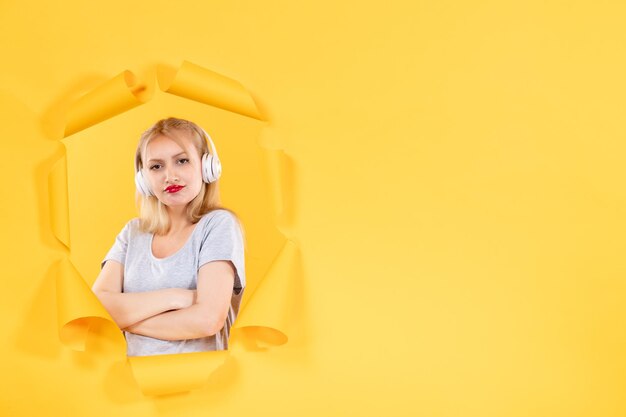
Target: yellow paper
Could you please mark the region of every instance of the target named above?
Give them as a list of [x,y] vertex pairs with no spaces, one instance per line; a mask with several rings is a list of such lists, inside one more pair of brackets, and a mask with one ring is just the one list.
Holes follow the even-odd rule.
[[150,396],[180,393],[199,388],[208,380],[212,372],[224,363],[228,354],[227,350],[214,352],[199,352],[171,355],[164,355],[129,357],[128,361],[132,368],[132,372],[144,395]]
[[[626,367],[624,230],[626,194],[626,126],[623,122],[626,83],[624,58],[626,1],[493,1],[289,2],[272,0],[233,2],[86,1],[66,0],[62,2],[1,2],[0,91],[3,192],[0,207],[3,329],[0,415],[27,416],[220,417],[293,414],[299,417],[327,416],[554,417],[623,417]],[[252,163],[248,178],[257,188],[257,176],[271,189],[252,190],[269,230],[250,230],[255,214],[245,213],[250,246],[247,253],[259,290],[287,240],[296,241],[303,273],[296,276],[296,299],[286,345],[266,349],[235,328],[228,357],[199,389],[184,394],[143,397],[127,359],[99,356],[109,339],[104,336],[90,337],[106,320],[92,320],[82,352],[59,343],[56,285],[58,262],[66,257],[89,287],[99,268],[95,253],[105,251],[133,210],[132,157],[138,131],[154,122],[154,114],[146,114],[144,126],[134,125],[132,114],[164,97],[151,73],[159,62],[170,63],[177,73],[182,58],[243,83],[268,125],[261,130],[262,153],[241,158]],[[81,142],[102,141],[91,155],[102,157],[82,167],[61,139],[70,101],[118,76],[126,68],[152,93],[139,105],[76,132]],[[48,176],[64,156],[69,183],[65,225],[52,230]],[[108,218],[84,202],[71,200],[84,193],[93,199],[90,184],[112,193],[98,171],[103,170],[123,187]],[[225,142],[231,141],[204,118],[205,127],[225,151],[225,181],[239,157]],[[239,178],[223,189],[227,204],[238,203]],[[126,134],[129,147],[115,153],[107,152],[107,140],[119,144]],[[163,116],[192,100],[177,96]],[[267,236],[268,253],[260,252],[255,235]],[[274,196],[273,187],[291,190],[293,195]],[[243,141],[254,135],[240,125]]]

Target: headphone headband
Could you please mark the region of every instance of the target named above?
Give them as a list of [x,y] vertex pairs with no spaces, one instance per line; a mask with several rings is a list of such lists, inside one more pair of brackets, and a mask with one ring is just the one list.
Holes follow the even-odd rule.
[[202,128],[198,126],[201,130],[204,135],[204,138],[206,142],[208,138],[208,142],[210,145],[210,154],[214,156],[216,158],[218,158],[217,152],[214,144],[209,134]]

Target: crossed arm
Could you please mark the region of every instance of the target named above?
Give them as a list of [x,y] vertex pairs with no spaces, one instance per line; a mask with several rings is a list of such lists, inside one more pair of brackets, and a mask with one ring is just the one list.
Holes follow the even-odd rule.
[[128,332],[165,340],[178,340],[199,338],[214,335],[223,327],[227,316],[234,283],[235,269],[230,261],[213,261],[205,264],[198,270],[197,290],[189,290],[177,288],[169,288],[147,292],[129,293],[122,293],[123,265],[111,260],[106,262],[92,288],[95,294],[120,328]]

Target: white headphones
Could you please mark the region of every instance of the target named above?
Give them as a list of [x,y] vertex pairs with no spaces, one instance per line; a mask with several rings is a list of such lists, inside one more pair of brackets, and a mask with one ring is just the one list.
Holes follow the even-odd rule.
[[[205,138],[210,145],[210,149],[211,153],[205,153],[201,159],[201,166],[203,181],[206,183],[211,183],[217,181],[221,175],[222,170],[220,161],[214,144],[207,132],[204,129],[200,128]],[[139,156],[135,160],[135,182],[138,192],[145,196],[154,196],[148,181],[144,177],[142,171],[139,167]]]

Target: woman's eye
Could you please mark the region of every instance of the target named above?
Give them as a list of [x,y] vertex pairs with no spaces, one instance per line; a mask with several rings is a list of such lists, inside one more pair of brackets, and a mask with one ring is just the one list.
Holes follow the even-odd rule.
[[[182,158],[177,161],[181,164],[184,164],[189,163],[189,159],[185,158]],[[150,170],[155,170],[160,168],[161,166],[161,164],[155,164],[151,166],[150,165]]]

